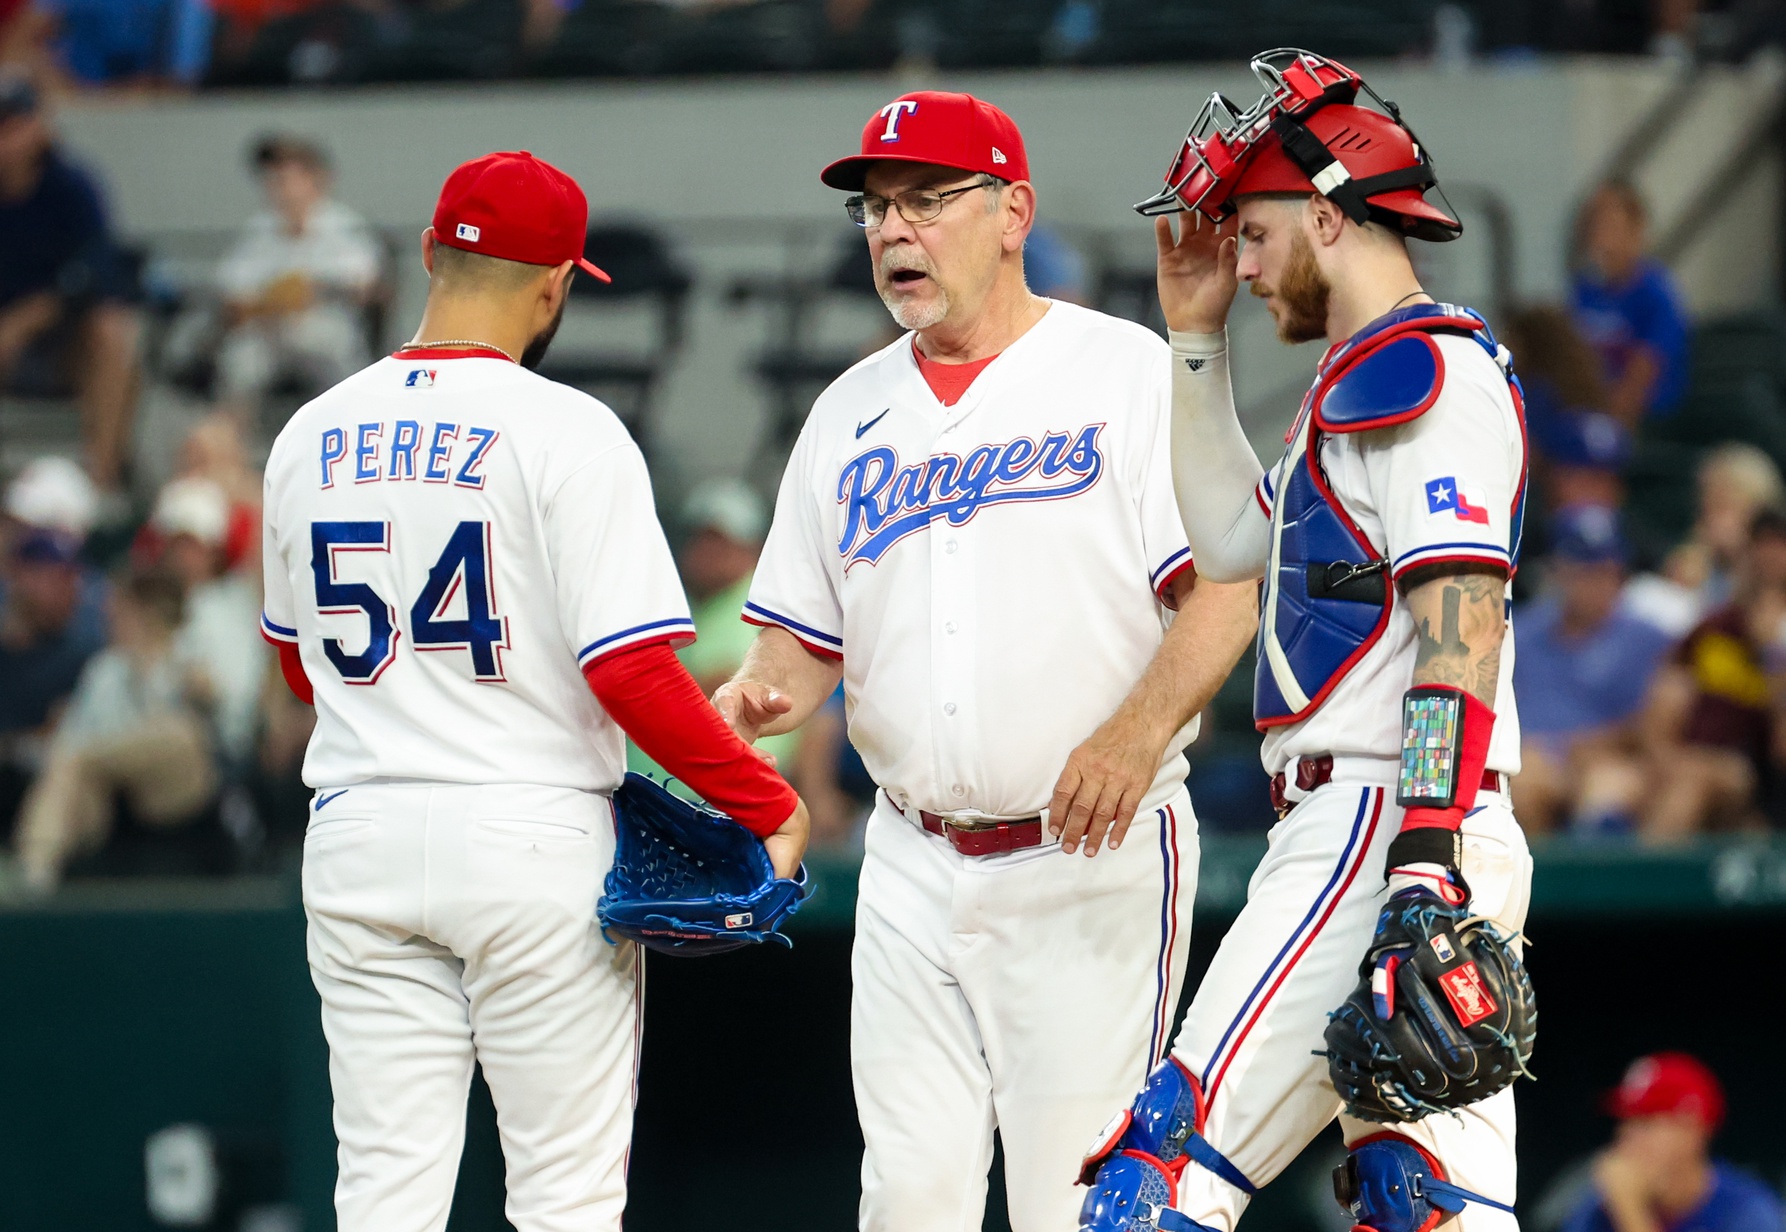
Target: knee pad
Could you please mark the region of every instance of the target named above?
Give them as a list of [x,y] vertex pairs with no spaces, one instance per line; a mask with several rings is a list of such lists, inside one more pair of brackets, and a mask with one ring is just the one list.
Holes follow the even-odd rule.
[[1355,1232],[1428,1232],[1472,1201],[1511,1213],[1513,1208],[1450,1183],[1437,1159],[1413,1140],[1388,1131],[1362,1139],[1352,1147],[1347,1159],[1335,1168],[1333,1175],[1335,1195],[1341,1207],[1353,1217]]
[[1178,1178],[1188,1162],[1185,1145],[1202,1127],[1205,1111],[1201,1090],[1193,1074],[1177,1059],[1169,1059],[1154,1070],[1134,1102],[1101,1131],[1082,1163],[1078,1182],[1091,1188],[1081,1211],[1081,1232],[1195,1232],[1200,1226],[1171,1209],[1176,1200]]
[[1175,1058],[1169,1058],[1152,1072],[1131,1107],[1122,1112],[1103,1129],[1082,1161],[1079,1183],[1090,1186],[1101,1161],[1119,1152],[1144,1154],[1164,1164],[1181,1160],[1187,1140],[1202,1129],[1206,1111],[1200,1086],[1189,1070]]

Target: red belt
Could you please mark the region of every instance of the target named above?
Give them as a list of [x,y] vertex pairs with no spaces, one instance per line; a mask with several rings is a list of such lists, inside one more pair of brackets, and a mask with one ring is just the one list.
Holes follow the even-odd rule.
[[[1334,763],[1331,754],[1299,759],[1295,764],[1295,784],[1302,792],[1307,793],[1332,781]],[[1288,813],[1294,804],[1286,795],[1287,777],[1284,772],[1280,772],[1271,779],[1271,800],[1280,817]],[[1485,770],[1479,787],[1481,791],[1500,792],[1504,790],[1504,777],[1499,771]]]
[[1042,841],[1041,816],[1007,821],[991,821],[968,824],[957,823],[935,813],[920,810],[919,815],[924,829],[931,833],[946,837],[960,854],[967,856],[980,856],[1008,852],[1040,845]]

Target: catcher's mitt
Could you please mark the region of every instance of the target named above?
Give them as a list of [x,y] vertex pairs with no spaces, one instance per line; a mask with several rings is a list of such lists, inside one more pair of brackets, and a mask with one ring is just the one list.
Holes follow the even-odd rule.
[[791,941],[775,930],[796,911],[809,892],[804,865],[797,880],[776,877],[762,839],[719,811],[682,800],[645,776],[629,772],[613,797],[617,836],[615,859],[597,906],[597,918],[607,938],[625,937],[656,950],[681,956],[707,956],[770,940],[791,947]]
[[1533,985],[1508,936],[1489,921],[1422,889],[1392,897],[1379,916],[1377,932],[1360,967],[1361,981],[1345,1003],[1330,1015],[1325,1037],[1330,1078],[1351,1116],[1375,1122],[1408,1122],[1479,1101],[1503,1089],[1526,1070],[1533,1048],[1537,1015]]

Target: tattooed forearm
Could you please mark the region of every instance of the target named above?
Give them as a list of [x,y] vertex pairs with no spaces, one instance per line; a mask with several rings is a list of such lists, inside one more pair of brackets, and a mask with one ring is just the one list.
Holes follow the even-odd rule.
[[1407,590],[1407,603],[1416,627],[1418,646],[1413,682],[1445,684],[1464,689],[1492,708],[1495,703],[1504,630],[1504,579],[1484,574],[1438,577]]

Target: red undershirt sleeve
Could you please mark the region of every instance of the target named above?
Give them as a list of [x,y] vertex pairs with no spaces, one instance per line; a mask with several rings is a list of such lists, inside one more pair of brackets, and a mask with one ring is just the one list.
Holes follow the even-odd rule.
[[583,668],[588,684],[607,713],[650,758],[712,805],[762,837],[774,832],[789,818],[798,803],[795,791],[727,726],[669,647],[661,641],[603,656]]
[[314,705],[313,687],[304,670],[301,660],[299,647],[293,643],[278,641],[272,643],[277,649],[281,672],[292,693],[305,704]]

